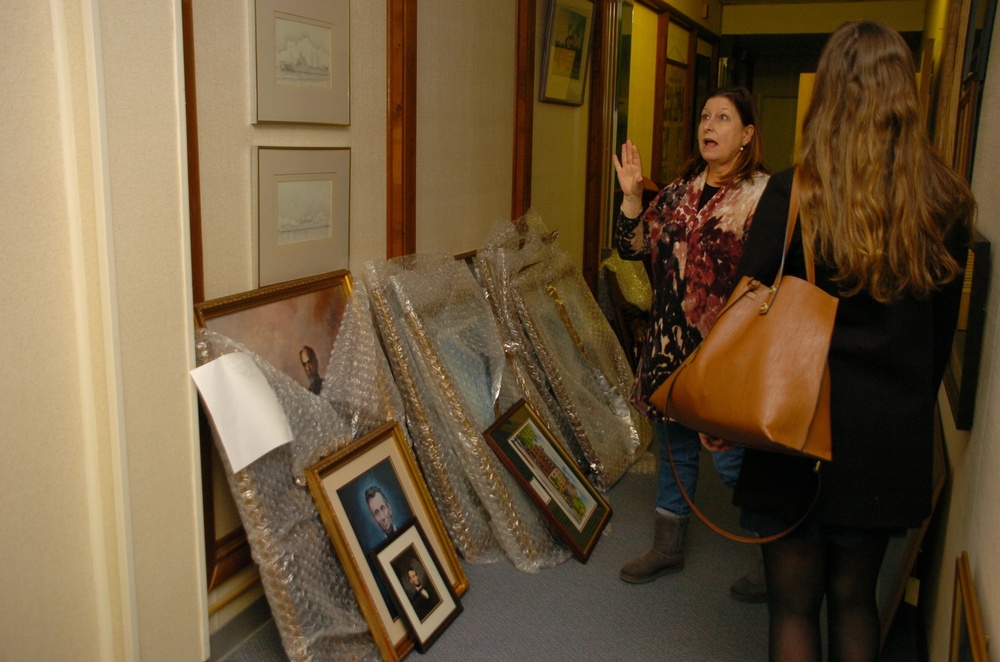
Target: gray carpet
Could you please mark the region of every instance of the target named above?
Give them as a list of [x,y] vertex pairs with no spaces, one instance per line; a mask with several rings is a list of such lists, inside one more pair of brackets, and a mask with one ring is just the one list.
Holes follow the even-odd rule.
[[[752,566],[754,557],[751,549],[722,538],[694,520],[689,531],[685,570],[644,585],[629,585],[618,579],[618,571],[623,562],[645,549],[650,543],[655,476],[631,473],[606,495],[615,512],[606,531],[586,565],[573,560],[533,576],[501,565],[466,567],[471,586],[462,601],[465,610],[423,658],[430,660],[459,660],[473,657],[478,660],[700,660],[726,661],[766,660],[767,611],[764,605],[746,605],[728,597],[729,584]],[[718,522],[732,526],[736,516],[713,469],[706,469],[698,503],[718,515]]]
[[[767,606],[743,604],[728,597],[728,586],[752,566],[755,552],[749,547],[726,540],[695,520],[688,531],[687,560],[684,570],[644,585],[629,585],[618,580],[618,570],[624,562],[647,547],[651,539],[655,475],[642,472],[641,466],[627,475],[605,495],[615,512],[586,565],[572,559],[558,566],[535,574],[520,572],[508,563],[465,565],[470,587],[462,598],[463,611],[425,654],[411,653],[410,659],[441,660],[629,660],[728,661],[766,660]],[[233,662],[257,662],[286,660],[272,621],[223,658]],[[737,514],[729,503],[729,495],[710,463],[703,470],[697,503],[715,515],[718,523],[734,528]]]
[[[410,653],[409,660],[464,661],[592,660],[694,662],[758,661],[767,659],[767,606],[742,604],[728,597],[728,586],[754,564],[754,549],[722,538],[694,519],[688,534],[687,559],[684,570],[644,585],[628,585],[617,578],[621,564],[647,547],[651,537],[653,501],[656,480],[648,456],[605,495],[615,512],[586,565],[571,559],[559,566],[533,574],[519,572],[508,563],[465,565],[470,587],[461,600],[464,610],[424,655]],[[213,662],[287,662],[278,634],[263,599],[247,612],[256,625],[240,628],[233,624],[212,636]],[[915,608],[903,604],[880,658],[884,662],[925,662],[927,658],[922,619]],[[730,495],[703,452],[702,477],[697,502],[721,524],[736,532],[737,511],[729,504]],[[904,540],[892,543],[886,563],[893,568]]]

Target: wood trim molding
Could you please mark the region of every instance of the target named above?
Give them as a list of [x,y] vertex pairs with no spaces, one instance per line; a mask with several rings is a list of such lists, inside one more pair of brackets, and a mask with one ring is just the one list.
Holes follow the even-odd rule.
[[583,276],[593,293],[597,294],[599,268],[604,227],[603,221],[609,210],[612,191],[610,171],[615,97],[612,88],[616,66],[620,17],[620,4],[614,0],[594,0],[595,8],[594,25],[595,37],[592,49],[591,79],[588,130],[582,266]]
[[934,121],[934,138],[933,143],[938,153],[948,164],[955,165],[954,147],[957,133],[958,113],[958,105],[961,93],[964,58],[963,46],[966,42],[971,5],[970,0],[952,0],[949,4],[949,15],[947,21],[946,35],[938,71],[939,80]]
[[517,219],[524,215],[531,206],[532,152],[534,95],[534,74],[536,31],[536,0],[518,0],[517,10],[516,47],[515,117],[514,122],[512,179],[512,200],[511,219]]
[[205,301],[204,288],[204,269],[200,196],[200,177],[197,120],[197,112],[196,77],[193,26],[192,0],[183,0],[181,4],[182,20],[183,63],[185,82],[185,110],[189,200],[189,223],[193,302],[197,304]]
[[416,248],[415,223],[416,205],[416,144],[417,32],[417,0],[388,0],[387,53],[387,171],[386,258],[415,253]]

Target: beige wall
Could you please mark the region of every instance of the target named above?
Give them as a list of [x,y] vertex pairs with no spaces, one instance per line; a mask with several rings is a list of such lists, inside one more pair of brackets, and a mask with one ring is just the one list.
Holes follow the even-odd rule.
[[1000,481],[996,480],[1000,472],[1000,356],[997,352],[1000,329],[1000,269],[997,265],[1000,242],[1000,219],[995,211],[1000,207],[1000,192],[995,184],[1000,174],[1000,65],[1000,31],[994,28],[981,109],[973,175],[973,190],[979,206],[978,229],[992,244],[992,265],[973,429],[969,432],[956,432],[951,424],[950,410],[942,396],[942,410],[945,415],[947,447],[951,468],[951,480],[941,507],[942,529],[946,533],[934,550],[934,577],[926,591],[930,660],[947,660],[950,631],[955,558],[964,550],[968,551],[974,584],[977,589],[984,629],[996,641],[1000,633]]
[[0,161],[5,183],[0,213],[8,233],[2,249],[3,349],[0,384],[6,473],[0,515],[1,648],[5,660],[199,659],[207,650],[203,569],[199,549],[200,497],[189,370],[192,356],[180,61],[179,1],[149,0],[141,4],[117,0],[22,3],[6,0],[2,61],[4,154]]
[[253,197],[251,152],[254,146],[351,147],[350,228],[350,269],[358,272],[366,261],[385,258],[386,170],[386,6],[384,0],[351,2],[351,126],[330,126],[270,123],[251,124],[253,97],[250,60],[253,46],[249,12],[254,3],[246,0],[214,0],[193,3],[201,194],[206,298],[210,299],[249,290],[257,286],[252,201]]
[[479,248],[496,221],[510,221],[513,151],[513,127],[516,43],[516,3],[512,1],[491,3],[462,0],[420,0],[417,24],[417,98],[416,247],[418,252],[460,253]]

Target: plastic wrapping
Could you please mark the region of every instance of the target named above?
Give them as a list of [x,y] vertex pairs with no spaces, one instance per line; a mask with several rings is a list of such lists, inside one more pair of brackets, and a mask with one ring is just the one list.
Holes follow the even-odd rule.
[[219,334],[201,329],[198,338],[198,361],[200,365],[225,353],[241,351],[251,356],[269,382],[291,425],[295,440],[271,452],[234,474],[223,451],[222,455],[228,481],[255,561],[259,567],[261,581],[286,653],[292,661],[337,659],[354,660],[379,660],[379,654],[308,489],[297,481],[293,466],[296,447],[303,442],[314,449],[326,444],[330,452],[351,440],[350,425],[323,400],[305,389],[290,377],[241,345]]
[[316,396],[280,370],[228,337],[203,329],[198,331],[197,348],[199,365],[230,352],[241,351],[251,356],[267,379],[292,428],[294,441],[273,451],[233,475],[224,451],[221,453],[230,487],[283,645],[290,661],[377,660],[381,657],[304,480],[304,469],[325,456],[361,437],[391,418],[402,419],[402,402],[372,326],[367,297],[363,286],[356,286],[346,307],[328,364],[322,392]]
[[569,555],[554,539],[537,509],[485,441],[482,433],[504,409],[525,396],[514,380],[507,380],[506,356],[492,312],[468,266],[445,255],[413,255],[365,266],[365,275],[383,344],[403,396],[411,438],[429,488],[457,548],[467,560],[475,562],[495,561],[500,550],[521,570],[532,571],[559,563]]
[[[560,249],[537,215],[531,212],[515,223],[502,223],[476,256],[477,268],[501,315],[518,321],[531,348],[524,347],[522,358],[526,363],[537,362],[534,376],[544,375],[545,382],[536,382],[539,391],[550,390],[589,467],[591,478],[600,489],[608,489],[624,474],[645,448],[650,437],[648,422],[629,405],[625,395],[632,389],[633,375],[621,346],[579,272],[567,254]],[[500,322],[500,327],[513,327],[513,321]]]
[[[320,394],[349,425],[352,439],[362,438],[389,420],[405,421],[405,414],[402,399],[379,341],[371,315],[369,294],[363,283],[354,282],[352,293],[344,312],[326,371],[326,378]],[[304,443],[295,446],[299,452],[294,469],[297,480],[304,480],[304,469],[314,464],[330,451],[323,445],[312,447]]]

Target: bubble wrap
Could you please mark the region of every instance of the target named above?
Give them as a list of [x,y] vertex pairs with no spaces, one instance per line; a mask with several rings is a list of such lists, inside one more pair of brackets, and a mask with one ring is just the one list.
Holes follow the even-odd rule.
[[495,273],[505,273],[504,259],[508,253],[498,252],[489,259],[476,259],[475,271],[493,311],[507,356],[509,372],[556,440],[584,473],[590,474],[589,463],[568,420],[552,393],[546,374],[512,307],[512,300],[505,295],[505,288]]
[[497,547],[519,569],[532,572],[567,559],[568,551],[555,541],[536,507],[486,442],[482,433],[505,408],[524,396],[513,381],[505,385],[506,357],[491,310],[467,264],[445,255],[411,255],[365,266],[365,275],[381,337],[406,405],[415,452],[421,463],[426,482],[458,549],[469,561],[486,562],[494,560]]
[[376,660],[382,659],[303,477],[305,468],[341,447],[364,436],[391,418],[402,420],[402,403],[372,326],[367,297],[363,286],[356,285],[346,308],[330,358],[322,392],[317,396],[302,387],[299,383],[237,342],[203,328],[197,332],[197,360],[200,365],[232,351],[242,351],[251,356],[269,382],[291,426],[294,439],[233,475],[224,449],[220,448],[230,487],[286,653],[291,661]]
[[608,489],[624,474],[646,446],[651,435],[647,421],[628,404],[626,397],[632,386],[633,375],[621,346],[571,258],[560,249],[537,215],[531,212],[515,223],[501,223],[476,256],[476,265],[481,275],[488,274],[494,296],[507,301],[505,313],[518,321],[532,349],[524,361],[538,361],[546,378],[546,384],[538,384],[539,390],[550,389],[588,462],[592,480],[601,489]]

